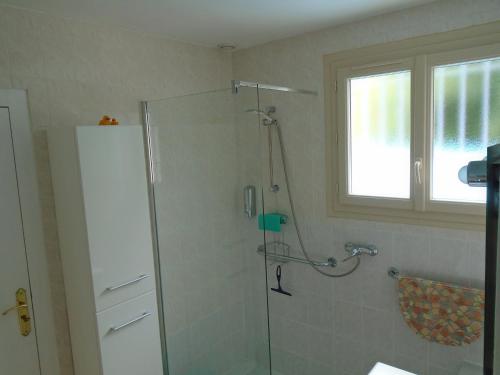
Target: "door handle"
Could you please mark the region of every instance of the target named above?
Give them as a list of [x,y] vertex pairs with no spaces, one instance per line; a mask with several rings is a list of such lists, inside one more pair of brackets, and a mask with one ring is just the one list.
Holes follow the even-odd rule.
[[23,305],[19,305],[13,306],[9,308],[3,312],[2,313],[3,316],[7,315],[9,313],[14,310],[23,308],[27,308],[29,306],[25,304],[21,304]]
[[417,158],[414,163],[414,168],[415,178],[418,184],[421,185],[422,183],[422,165],[423,161],[422,158]]
[[19,288],[16,292],[16,305],[9,308],[2,312],[2,316],[6,316],[8,314],[13,311],[17,311],[20,334],[23,336],[28,336],[32,330],[31,325],[31,319],[27,302],[27,297],[25,288]]

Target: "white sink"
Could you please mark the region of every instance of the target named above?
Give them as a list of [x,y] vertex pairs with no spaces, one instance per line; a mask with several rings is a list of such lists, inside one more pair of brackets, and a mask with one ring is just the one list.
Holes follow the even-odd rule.
[[369,373],[368,375],[418,375],[407,371],[402,370],[395,367],[391,366],[378,362]]

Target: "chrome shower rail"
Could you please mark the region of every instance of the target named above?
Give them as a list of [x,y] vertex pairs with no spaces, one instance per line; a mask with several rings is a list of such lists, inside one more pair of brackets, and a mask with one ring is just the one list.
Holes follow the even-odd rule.
[[[287,262],[289,261],[299,263],[309,264],[308,260],[301,258],[288,255],[273,253],[266,252],[264,245],[259,245],[257,251],[257,253],[261,255],[266,254],[267,256],[268,259],[278,261]],[[337,262],[335,258],[331,257],[324,262],[318,261],[311,261],[315,266],[322,267],[331,267],[333,268],[337,266]]]
[[240,87],[247,87],[263,89],[268,90],[281,91],[285,92],[298,93],[312,95],[317,95],[319,94],[315,91],[303,89],[299,89],[281,86],[266,84],[255,82],[232,80],[231,85],[233,93],[237,94]]

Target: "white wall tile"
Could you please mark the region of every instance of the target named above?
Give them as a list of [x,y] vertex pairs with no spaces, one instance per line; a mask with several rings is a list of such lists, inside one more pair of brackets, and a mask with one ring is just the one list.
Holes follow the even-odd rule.
[[452,282],[459,282],[466,285],[470,284],[469,263],[470,262],[468,245],[466,241],[454,239],[442,238],[437,239],[431,239],[430,243],[429,264],[429,274],[438,280]]
[[307,358],[320,363],[326,366],[334,366],[336,361],[336,356],[334,348],[335,343],[333,334],[328,330],[324,328],[316,329],[318,328],[312,328],[308,330]]
[[370,308],[363,308],[362,312],[363,324],[363,339],[366,344],[375,346],[379,348],[383,348],[390,353],[394,350],[394,327],[393,323],[394,319],[394,312],[392,311],[378,310]]
[[336,304],[334,334],[338,337],[344,337],[353,340],[363,340],[363,310],[362,306],[353,304],[346,302],[342,302],[344,303]]
[[440,367],[448,370],[457,373],[460,366],[466,356],[467,347],[456,347],[446,346],[435,343],[430,343],[429,348],[429,361],[430,365]]
[[403,318],[401,314],[397,314],[394,318],[394,328],[395,350],[396,354],[405,357],[409,357],[413,358],[417,361],[424,363],[428,363],[428,348],[430,343],[420,337],[412,330],[409,327]]
[[337,337],[335,343],[336,361],[334,367],[335,373],[357,375],[364,375],[364,349],[362,341],[355,341],[349,338]]
[[311,326],[325,331],[331,333],[334,326],[334,322],[335,312],[333,300],[323,295],[310,294],[310,295],[306,297],[307,315],[307,323]]

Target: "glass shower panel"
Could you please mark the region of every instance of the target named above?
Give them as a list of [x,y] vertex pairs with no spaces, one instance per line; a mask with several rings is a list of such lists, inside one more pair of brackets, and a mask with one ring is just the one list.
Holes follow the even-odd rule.
[[[273,375],[306,374],[335,374],[331,357],[333,341],[332,280],[320,275],[307,264],[283,260],[273,254],[304,259],[294,225],[283,166],[277,127],[265,127],[262,139],[263,190],[266,214],[277,214],[284,217],[286,223],[281,225],[278,231],[266,230],[267,268],[271,351]],[[330,257],[332,246],[322,234],[312,225],[315,213],[322,213],[326,205],[324,191],[324,148],[318,146],[324,143],[324,124],[314,121],[315,115],[322,111],[318,96],[260,89],[258,94],[261,109],[277,120],[281,133],[292,197],[295,205],[297,224],[301,230],[303,241],[312,258],[323,262]],[[292,296],[280,292],[277,279],[278,265],[281,271],[281,289]],[[321,240],[326,240],[323,247]]]
[[228,89],[149,102],[150,121],[153,136],[154,184],[159,260],[161,270],[169,375],[269,374],[269,363],[266,292],[267,286],[263,277],[264,258],[257,255],[255,250],[263,241],[263,233],[257,230],[257,217],[248,217],[244,215],[243,191],[246,186],[255,186],[257,194],[257,214],[262,213],[259,125],[258,117],[247,110],[258,108],[257,89],[241,88],[236,96]]

